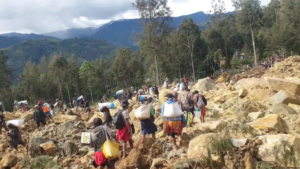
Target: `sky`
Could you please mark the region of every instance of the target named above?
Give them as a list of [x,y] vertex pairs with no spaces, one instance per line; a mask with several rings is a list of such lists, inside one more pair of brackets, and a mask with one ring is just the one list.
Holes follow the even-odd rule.
[[[99,25],[106,23],[112,20],[127,19],[139,18],[138,13],[132,5],[133,0],[0,0],[0,33],[16,32],[25,33],[46,33],[59,30],[74,28],[95,27],[99,27]],[[172,16],[177,16],[186,15],[197,12],[202,11],[206,13],[211,9],[211,0],[169,0],[168,5],[171,9],[173,13]],[[225,0],[226,11],[234,11],[230,0]],[[261,0],[263,5],[267,5],[271,0]]]

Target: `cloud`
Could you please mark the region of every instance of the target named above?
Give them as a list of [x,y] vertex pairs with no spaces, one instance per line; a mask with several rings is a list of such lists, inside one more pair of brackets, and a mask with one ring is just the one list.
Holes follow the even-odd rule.
[[[133,0],[0,0],[0,33],[9,32],[19,32],[28,33],[32,32],[39,33],[44,33],[63,29],[87,27],[96,27],[111,20],[126,19],[138,18],[139,17],[137,12],[132,5]],[[191,14],[199,11],[208,12],[211,7],[211,0],[169,0],[169,5],[173,12],[173,16],[177,16]],[[231,0],[225,0],[226,8],[228,12],[234,10],[231,4]],[[262,0],[262,4],[265,5],[271,0]]]

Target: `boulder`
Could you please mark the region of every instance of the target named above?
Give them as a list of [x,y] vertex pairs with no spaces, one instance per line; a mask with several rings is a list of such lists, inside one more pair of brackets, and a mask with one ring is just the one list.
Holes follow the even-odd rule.
[[50,140],[39,137],[34,137],[30,139],[28,149],[29,152],[31,157],[36,157],[42,155],[46,154],[45,153],[45,151],[39,146],[43,143],[49,142]]
[[274,95],[274,96],[269,99],[270,103],[274,105],[274,104],[283,103],[287,105],[291,103],[291,104],[295,104],[300,105],[300,97],[296,95],[292,95],[282,90],[279,91],[279,92]]
[[245,78],[240,80],[234,85],[236,86],[234,86],[236,90],[245,89],[249,89],[257,87],[261,87],[263,88],[267,87],[267,84],[265,80],[264,79],[256,78]]
[[300,113],[300,105],[292,104],[291,103],[287,105],[292,108],[298,113]]
[[[300,137],[298,136],[287,134],[279,134],[277,135],[268,135],[260,136],[259,135],[258,140],[261,140],[262,144],[259,148],[258,155],[263,161],[272,162],[276,162],[276,155],[281,155],[281,153],[279,154],[274,153],[274,147],[277,146],[278,148],[281,143],[282,145],[282,141],[285,141],[290,145],[296,150],[299,150],[300,148]],[[282,152],[281,150],[280,152]]]
[[91,117],[87,123],[87,127],[89,127],[93,125],[93,121],[95,118],[99,118],[103,120],[104,120],[104,116],[102,112],[95,112],[93,116]]
[[69,141],[67,142],[65,142],[63,146],[63,151],[66,157],[67,156],[77,155],[77,154],[79,150],[78,146],[74,143]]
[[74,115],[56,115],[58,116],[54,116],[54,119],[56,123],[63,123],[67,121],[75,121],[79,120],[79,117]]
[[281,133],[284,133],[285,131],[284,127],[282,123],[282,119],[276,114],[269,114],[262,118],[258,119],[255,121],[251,123],[251,127],[255,128],[256,129],[263,130],[268,129],[275,130]]
[[92,114],[90,113],[85,113],[81,115],[81,120],[86,121],[87,121],[91,118]]
[[168,89],[163,89],[159,91],[159,104],[161,105],[167,101],[167,98],[164,96],[170,93],[173,93],[175,91]]
[[282,90],[290,94],[295,95],[300,95],[300,79],[287,79],[275,78],[267,77],[265,78],[267,82],[269,87],[273,90],[277,92],[280,92],[278,91]]
[[225,128],[227,124],[228,123],[223,120],[219,120],[217,121],[210,121],[205,123],[201,123],[196,127],[194,127],[195,130],[199,130],[209,132],[216,132],[220,131],[224,128]]
[[207,149],[208,143],[212,141],[214,138],[218,137],[218,134],[212,133],[207,133],[196,137],[189,142],[188,152],[187,150],[187,152],[188,158],[199,160],[203,159],[208,157],[208,153]]
[[246,89],[240,89],[239,92],[238,96],[240,97],[244,97],[247,96],[248,92]]
[[236,91],[232,92],[226,93],[220,96],[218,96],[214,98],[214,102],[219,103],[223,103],[227,100],[233,97],[237,97],[239,93],[238,91]]
[[16,154],[9,153],[7,154],[1,159],[0,164],[1,168],[6,168],[6,167],[10,168],[15,166],[17,164],[18,160]]
[[247,98],[248,98],[253,101],[260,101],[268,99],[275,94],[274,93],[272,90],[266,89],[253,89],[255,90],[250,90],[247,96]]
[[258,119],[259,118],[263,117],[264,115],[264,113],[262,112],[251,112],[253,113],[249,113],[247,117],[250,121],[253,121]]
[[201,91],[208,91],[213,89],[216,84],[215,81],[208,77],[207,78],[201,79],[200,78],[196,84],[195,83],[194,89]]
[[268,114],[277,114],[281,116],[282,117],[294,114],[298,114],[293,108],[286,105],[282,103],[278,103],[280,104],[276,104],[269,108],[267,111]]
[[51,141],[49,142],[48,142],[40,144],[40,147],[42,147],[44,151],[45,151],[47,155],[53,155],[57,152],[57,148],[55,144]]
[[5,112],[3,113],[5,117],[5,121],[12,120],[16,118],[14,113],[9,112]]
[[74,112],[70,109],[69,109],[64,113],[67,115],[74,115]]
[[25,124],[26,123],[28,122],[28,121],[33,119],[33,113],[31,112],[27,112],[22,114],[21,115],[19,118],[19,119],[23,119]]

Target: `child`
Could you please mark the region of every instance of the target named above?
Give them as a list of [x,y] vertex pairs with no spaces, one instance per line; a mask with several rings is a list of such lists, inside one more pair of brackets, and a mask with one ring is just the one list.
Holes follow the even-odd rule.
[[8,128],[9,130],[8,135],[10,138],[11,139],[10,142],[11,149],[16,149],[17,151],[17,146],[20,144],[24,146],[25,146],[25,144],[22,140],[22,138],[19,130],[18,127],[17,127],[12,124],[8,124]]

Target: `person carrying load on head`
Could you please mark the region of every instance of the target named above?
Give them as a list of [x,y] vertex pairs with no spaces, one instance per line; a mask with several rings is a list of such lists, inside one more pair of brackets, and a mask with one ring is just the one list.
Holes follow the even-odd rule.
[[101,151],[101,146],[105,143],[107,139],[112,139],[112,138],[117,141],[116,134],[112,131],[113,130],[106,125],[103,125],[102,120],[99,118],[95,118],[93,121],[94,128],[91,134],[91,142],[90,146],[95,149],[93,150],[95,151],[93,165],[96,168],[101,168],[106,166],[110,169],[114,169],[115,167],[114,165],[118,158],[112,160],[108,160],[105,156],[102,150]]
[[9,130],[8,133],[9,138],[10,136],[10,148],[12,149],[16,149],[17,151],[17,146],[20,144],[24,146],[24,147],[26,146],[24,142],[23,143],[22,138],[19,130],[18,127],[13,125],[14,124],[9,123],[7,126]]
[[[179,107],[175,107],[180,110],[179,106],[175,100],[173,94],[168,94],[164,97],[167,97],[168,101],[164,103],[162,107],[161,114],[164,118],[165,119],[164,126],[164,132],[170,135],[172,142],[174,151],[175,150],[179,149],[176,143],[176,135],[179,139],[179,146],[182,146],[183,144],[181,136],[182,130],[185,125],[185,118],[181,111],[181,113],[182,115],[175,117],[167,117],[167,111],[170,111],[169,109],[173,107],[173,106],[177,106]],[[171,107],[169,107],[173,104],[176,104]],[[173,110],[170,110],[174,112],[174,109]],[[168,131],[165,131],[166,130]]]

